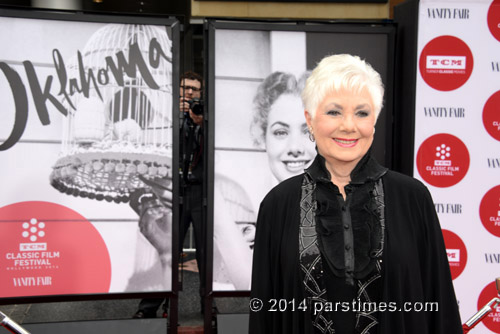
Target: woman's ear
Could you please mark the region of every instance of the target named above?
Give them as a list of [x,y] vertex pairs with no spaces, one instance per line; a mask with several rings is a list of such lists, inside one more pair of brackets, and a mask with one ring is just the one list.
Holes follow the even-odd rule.
[[304,113],[307,125],[310,130],[312,127],[312,117],[310,113],[306,110],[305,109]]

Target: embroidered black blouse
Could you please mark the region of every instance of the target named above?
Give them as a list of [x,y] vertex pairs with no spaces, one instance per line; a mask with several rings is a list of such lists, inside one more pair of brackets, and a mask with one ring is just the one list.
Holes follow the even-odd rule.
[[[322,266],[325,273],[323,281],[325,283],[327,300],[336,306],[330,313],[329,320],[333,322],[332,326],[337,334],[351,334],[355,332],[361,333],[368,327],[374,332],[377,321],[370,317],[377,318],[377,313],[367,309],[362,315],[371,318],[367,321],[355,320],[357,311],[361,305],[354,306],[362,300],[368,302],[377,302],[380,298],[380,284],[377,280],[379,274],[384,236],[384,224],[383,217],[379,217],[376,198],[373,194],[376,182],[386,173],[387,169],[381,166],[367,154],[363,158],[351,174],[352,182],[345,187],[346,198],[345,201],[337,186],[332,183],[330,175],[326,168],[324,158],[318,155],[311,167],[305,171],[315,185],[314,200],[316,204],[315,215],[317,238],[322,260],[327,264]],[[365,282],[372,280],[370,289],[365,289]]]
[[[379,297],[379,301],[391,307],[377,314],[377,331],[368,330],[364,333],[403,334],[457,334],[462,332],[459,314],[440,227],[431,197],[426,187],[416,179],[391,171],[387,171],[370,159],[364,158],[352,173],[350,187],[356,188],[361,179],[361,186],[378,178],[383,182],[385,224]],[[315,333],[311,314],[314,310],[310,307],[306,310],[297,307],[307,296],[304,286],[303,265],[300,261],[299,248],[299,237],[301,210],[301,191],[305,175],[300,175],[284,181],[270,191],[261,204],[258,218],[253,262],[251,298],[260,298],[264,304],[262,310],[250,313],[250,334],[276,333],[309,334]],[[357,250],[368,250],[380,240],[366,234],[373,226],[361,232],[362,243],[369,242],[370,246],[365,247],[355,242],[357,233],[353,233],[354,264],[353,279],[361,278],[364,272],[371,273],[370,264],[377,260],[365,255],[357,256]],[[323,256],[323,268],[328,267],[332,275],[348,285],[349,277],[346,273],[346,260],[332,263]],[[405,311],[401,308],[413,302],[433,302],[440,306],[438,311],[428,312]],[[284,300],[288,306],[283,312],[269,311],[275,301]],[[345,236],[339,233],[335,240],[344,243],[344,251],[340,246],[336,252],[345,254]],[[338,284],[327,279],[326,286],[329,291]],[[345,323],[352,325],[352,318]],[[346,297],[351,297],[357,288]],[[369,204],[361,200],[360,205]],[[329,299],[338,297],[325,296]]]

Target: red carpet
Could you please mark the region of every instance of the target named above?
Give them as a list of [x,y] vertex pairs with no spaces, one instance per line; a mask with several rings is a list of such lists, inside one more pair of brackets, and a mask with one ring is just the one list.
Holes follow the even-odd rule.
[[178,333],[181,334],[203,334],[203,327],[201,326],[188,326],[184,327],[179,327],[178,329]]

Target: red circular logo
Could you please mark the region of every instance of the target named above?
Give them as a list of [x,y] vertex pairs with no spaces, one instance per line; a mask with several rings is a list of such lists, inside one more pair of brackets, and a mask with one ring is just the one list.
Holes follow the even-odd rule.
[[500,91],[495,92],[487,101],[483,109],[483,123],[486,130],[493,138],[500,141]]
[[33,201],[16,203],[0,208],[0,235],[7,236],[0,244],[0,297],[9,297],[66,294],[104,293],[109,291],[111,279],[111,262],[107,248],[100,234],[87,219],[69,208],[50,202]]
[[[478,301],[477,309],[479,310],[494,298],[499,296],[496,287],[496,282],[491,282],[483,289],[479,296]],[[500,306],[498,306],[482,320],[482,323],[490,330],[495,333],[500,333]]]
[[447,255],[451,273],[453,279],[457,278],[463,271],[466,265],[467,261],[467,251],[465,245],[461,239],[458,235],[448,230],[443,229],[442,232],[446,248]]
[[470,48],[461,40],[453,36],[440,36],[430,41],[424,48],[421,53],[419,63],[419,69],[424,81],[434,89],[442,91],[450,91],[461,87],[469,78],[472,72],[473,66],[473,58]]
[[461,181],[468,171],[470,159],[467,148],[463,142],[455,136],[448,134],[437,134],[430,137],[423,142],[420,147],[417,154],[417,168],[419,173],[424,180],[430,184],[437,187],[448,187],[456,184]]
[[494,37],[496,39],[500,42],[500,0],[494,0],[491,4],[488,11],[487,18],[488,26],[491,33]]
[[484,227],[492,234],[500,238],[500,184],[487,192],[482,199],[480,205],[480,218]]

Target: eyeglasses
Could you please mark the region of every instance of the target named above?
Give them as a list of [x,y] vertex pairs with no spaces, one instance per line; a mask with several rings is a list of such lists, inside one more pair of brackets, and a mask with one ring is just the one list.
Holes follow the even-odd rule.
[[196,87],[187,85],[185,86],[181,86],[181,89],[186,90],[190,90],[190,88],[193,92],[197,92],[201,91],[201,88]]

